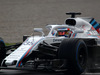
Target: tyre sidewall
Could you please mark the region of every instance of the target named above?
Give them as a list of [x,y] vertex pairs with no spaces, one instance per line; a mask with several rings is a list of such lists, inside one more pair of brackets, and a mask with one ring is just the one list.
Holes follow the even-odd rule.
[[2,62],[2,61],[5,57],[6,55],[5,45],[3,40],[0,40],[0,67]]
[[[87,62],[87,56],[88,58],[87,54],[88,55],[87,51],[87,47],[83,40],[78,40],[77,44],[76,44],[75,48],[74,52],[75,50],[74,54],[75,52],[74,56],[76,56],[72,58],[72,62],[74,62],[73,65],[75,67],[75,71],[78,71],[80,73],[84,72],[85,68],[86,70]],[[84,58],[84,64],[81,65],[79,62],[79,58],[78,60],[79,54],[81,52],[83,52],[85,60]]]

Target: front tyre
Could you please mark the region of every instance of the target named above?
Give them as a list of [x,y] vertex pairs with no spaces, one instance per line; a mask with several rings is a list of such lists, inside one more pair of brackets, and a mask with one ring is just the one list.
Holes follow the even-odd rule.
[[0,41],[0,65],[1,67],[2,60],[5,58],[6,54],[5,45],[3,40],[1,38]]
[[67,68],[69,73],[78,74],[80,74],[84,72],[86,68],[87,62],[87,55],[88,55],[87,51],[87,47],[84,41],[80,39],[66,39],[64,40],[63,40],[59,48],[58,53],[58,57],[62,59],[66,59],[67,60],[66,64],[66,68]]

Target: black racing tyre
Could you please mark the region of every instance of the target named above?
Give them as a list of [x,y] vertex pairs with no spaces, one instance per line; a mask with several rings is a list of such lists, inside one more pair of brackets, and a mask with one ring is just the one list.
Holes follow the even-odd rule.
[[83,73],[85,71],[87,64],[87,59],[88,55],[87,51],[87,47],[84,41],[80,39],[72,38],[68,39],[63,40],[59,48],[58,53],[58,58],[62,59],[66,59],[67,60],[66,65],[65,65],[68,70],[66,73],[68,72],[73,73],[75,74],[73,75],[78,74],[76,75]]
[[1,38],[0,41],[0,65],[1,67],[2,60],[5,58],[6,54],[5,45],[3,40]]

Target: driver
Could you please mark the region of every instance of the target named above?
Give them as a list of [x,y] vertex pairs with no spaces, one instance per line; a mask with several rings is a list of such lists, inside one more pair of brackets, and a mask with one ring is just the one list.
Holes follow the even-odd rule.
[[69,28],[65,28],[63,29],[58,29],[57,32],[57,36],[61,36],[70,37],[71,35],[71,30]]

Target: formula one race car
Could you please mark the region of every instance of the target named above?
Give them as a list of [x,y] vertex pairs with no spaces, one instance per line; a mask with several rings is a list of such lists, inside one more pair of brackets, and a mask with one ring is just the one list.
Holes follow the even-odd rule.
[[91,71],[92,70],[95,68],[99,68],[100,66],[99,64],[100,60],[100,39],[99,33],[100,35],[100,24],[96,22],[94,18],[79,17],[75,17],[76,15],[80,15],[82,13],[65,13],[72,16],[70,17],[72,18],[67,18],[64,25],[47,25],[46,28],[51,31],[49,33],[47,36],[43,33],[42,29],[43,28],[34,28],[34,31],[39,32],[40,32],[43,34],[40,36],[24,36],[24,40],[25,40],[23,43],[10,46],[5,46],[4,42],[1,38],[0,41],[0,61],[1,65],[0,69],[16,69],[25,70],[29,70],[31,69],[35,71],[40,70],[59,71],[64,71],[64,73],[68,73],[72,74],[72,73],[76,74],[80,74],[84,72],[87,69]]

